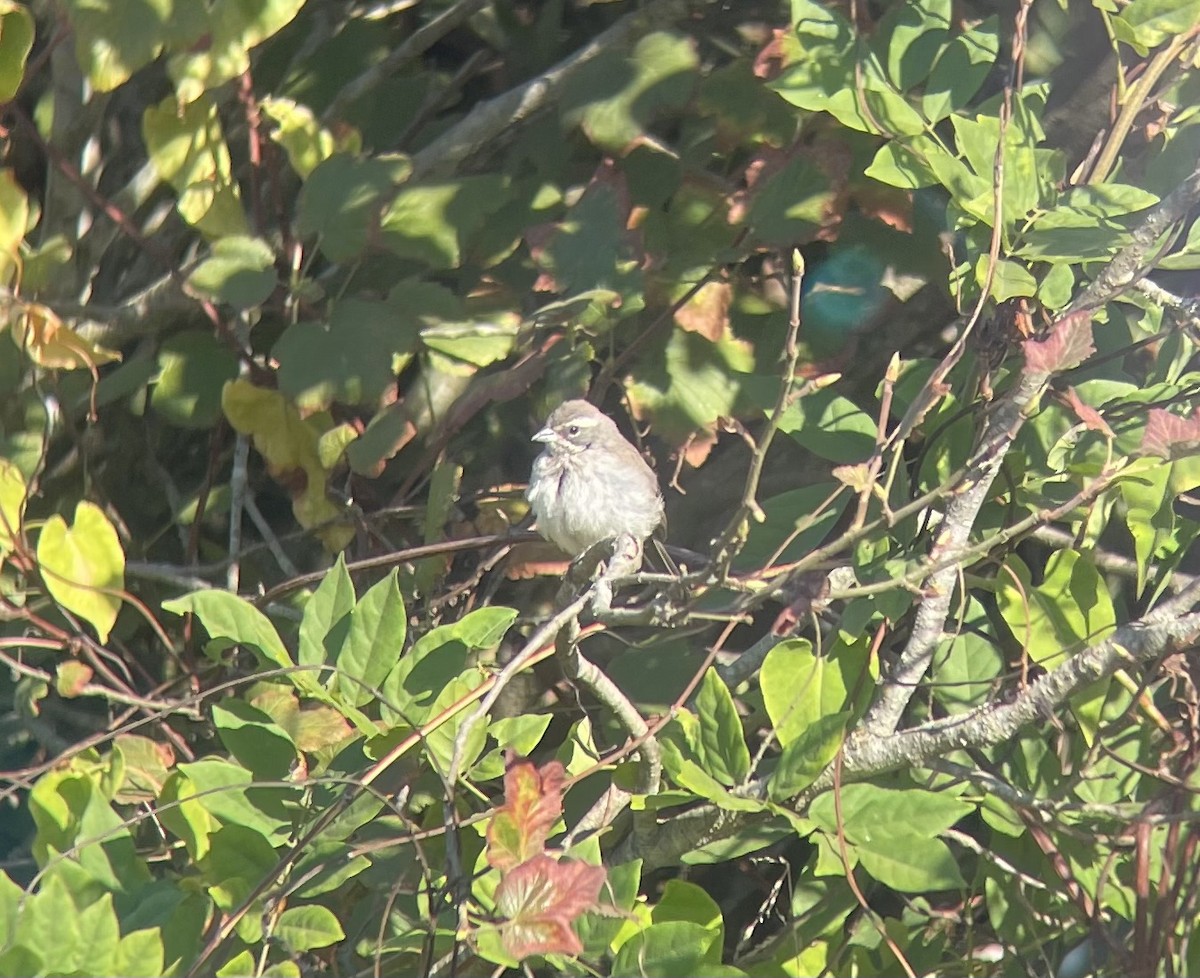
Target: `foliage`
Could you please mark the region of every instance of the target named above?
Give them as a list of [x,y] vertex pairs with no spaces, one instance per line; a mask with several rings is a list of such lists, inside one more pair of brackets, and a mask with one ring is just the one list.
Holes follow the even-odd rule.
[[[1196,973],[1194,795],[1200,724],[1193,646],[1200,629],[1193,492],[1199,485],[1200,1],[998,6],[941,0],[582,3],[463,0],[403,4],[291,0],[0,3],[0,655],[4,668],[5,872],[0,874],[0,974],[291,975],[331,972],[689,975]],[[563,398],[591,395],[658,464],[675,567],[576,569],[521,528],[532,429]]]

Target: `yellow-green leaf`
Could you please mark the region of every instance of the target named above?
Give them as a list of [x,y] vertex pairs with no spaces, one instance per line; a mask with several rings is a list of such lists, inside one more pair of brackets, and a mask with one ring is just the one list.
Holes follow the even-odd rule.
[[27,493],[25,478],[19,469],[11,462],[5,459],[0,459],[0,559],[13,550],[14,541],[19,535]]
[[49,518],[39,535],[37,556],[42,578],[52,597],[66,609],[93,625],[101,642],[107,641],[121,605],[120,592],[124,590],[125,556],[115,530],[101,509],[91,502],[79,502],[71,527],[59,514]]

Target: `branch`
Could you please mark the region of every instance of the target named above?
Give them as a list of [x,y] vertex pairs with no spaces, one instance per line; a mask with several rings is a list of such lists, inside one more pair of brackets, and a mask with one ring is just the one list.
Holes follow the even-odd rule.
[[419,56],[439,40],[486,6],[488,0],[461,0],[413,32],[402,45],[394,50],[383,60],[373,65],[342,88],[322,115],[322,122],[328,125],[343,116],[348,106],[369,92],[389,76],[398,72],[401,67]]
[[1133,233],[1131,242],[1115,255],[1099,274],[1070,305],[1064,314],[1085,309],[1097,309],[1132,286],[1152,268],[1152,252],[1158,249],[1163,234],[1187,215],[1200,201],[1200,163],[1191,175],[1157,204],[1150,208],[1145,217]]
[[[894,769],[927,766],[930,761],[960,750],[994,745],[1013,738],[1023,728],[1050,717],[1081,689],[1132,664],[1147,664],[1165,655],[1189,649],[1200,637],[1200,613],[1191,610],[1200,600],[1200,581],[1137,621],[1119,627],[1106,639],[1072,655],[1058,667],[1033,682],[1010,703],[985,705],[963,714],[936,720],[906,731],[878,736],[861,729],[844,746],[840,776],[842,783],[862,780]],[[733,836],[765,818],[768,814],[723,810],[707,804],[655,825],[653,832],[629,836],[614,855],[619,861],[642,858],[644,872],[679,862],[683,855],[700,847]],[[813,798],[834,786],[832,766],[789,805],[801,813]],[[739,794],[765,799],[766,782],[761,778],[738,789]]]
[[530,81],[500,96],[478,105],[458,124],[413,156],[413,178],[450,175],[470,156],[556,101],[564,84],[581,68],[609,49],[622,47],[638,37],[679,19],[686,7],[682,0],[651,0],[639,10],[631,12],[565,59]]
[[863,726],[876,736],[888,735],[896,729],[904,710],[929,666],[942,634],[960,571],[958,557],[968,550],[970,533],[1009,447],[1023,423],[1026,411],[1047,385],[1049,374],[1025,372],[998,402],[985,423],[981,444],[968,464],[962,480],[956,486],[930,552],[930,563],[938,567],[922,583],[923,599],[919,607],[910,637],[896,664],[884,678],[877,698],[864,719]]
[[[1189,610],[1200,600],[1200,581],[1137,621],[1119,627],[1110,637],[1071,656],[1058,667],[1038,679],[1007,704],[989,704],[963,714],[929,723],[888,737],[852,736],[844,748],[843,774],[861,777],[906,765],[916,765],[959,749],[992,745],[1014,737],[1021,728],[1053,714],[1074,693],[1132,663],[1146,663],[1161,656],[1186,649],[1200,636],[1200,613]],[[832,772],[825,773],[801,797],[801,804],[832,785]]]

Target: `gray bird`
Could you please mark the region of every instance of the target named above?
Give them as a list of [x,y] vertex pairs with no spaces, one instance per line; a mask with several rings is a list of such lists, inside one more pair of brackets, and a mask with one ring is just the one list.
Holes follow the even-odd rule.
[[664,520],[663,502],[656,476],[636,448],[623,437],[613,420],[584,400],[570,400],[558,406],[532,440],[546,445],[533,466],[527,497],[536,517],[536,527],[542,536],[575,558],[600,542],[628,534],[639,547]]

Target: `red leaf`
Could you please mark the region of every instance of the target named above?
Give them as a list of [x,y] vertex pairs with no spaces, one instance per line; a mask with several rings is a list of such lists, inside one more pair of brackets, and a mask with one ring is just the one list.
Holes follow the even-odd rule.
[[520,760],[510,764],[505,773],[505,802],[492,818],[487,831],[487,856],[489,864],[504,872],[543,852],[545,841],[551,829],[562,813],[562,787],[566,778],[565,770],[561,762],[551,761],[537,770],[529,760]]
[[1084,403],[1079,397],[1074,387],[1069,387],[1066,396],[1067,405],[1085,425],[1089,429],[1100,433],[1110,438],[1115,437],[1113,431],[1100,413],[1094,408]]
[[1027,370],[1033,373],[1053,374],[1078,366],[1095,352],[1091,326],[1092,312],[1084,310],[1063,317],[1053,325],[1045,337],[1025,340],[1022,344]]
[[1168,459],[1179,457],[1189,450],[1200,446],[1200,412],[1195,412],[1191,418],[1184,418],[1158,408],[1154,408],[1149,411],[1148,420],[1141,447],[1142,454],[1159,456]]
[[533,954],[560,953],[574,956],[582,952],[582,944],[570,925],[583,913],[596,907],[600,890],[606,879],[605,868],[573,860],[557,862],[548,855],[539,854],[511,870],[501,881],[495,893],[497,910],[507,919],[501,930],[506,949],[518,960]]

